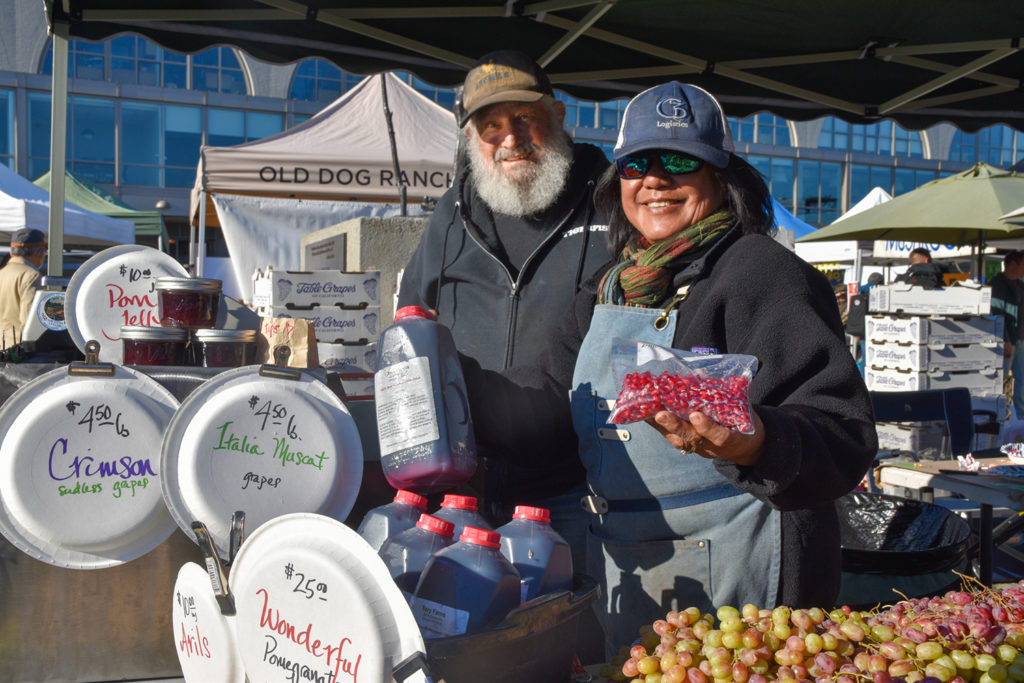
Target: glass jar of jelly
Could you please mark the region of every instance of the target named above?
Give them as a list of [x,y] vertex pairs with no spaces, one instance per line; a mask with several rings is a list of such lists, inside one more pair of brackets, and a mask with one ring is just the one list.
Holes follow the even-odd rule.
[[194,352],[196,365],[203,367],[240,367],[256,363],[257,331],[249,329],[200,329],[194,331]]
[[158,311],[161,327],[177,327],[189,329],[213,328],[216,323],[223,281],[216,279],[165,277],[156,278],[155,287],[158,297]]
[[188,331],[181,328],[135,326],[121,326],[120,331],[123,348],[123,364],[128,365],[165,366],[187,366],[187,351]]

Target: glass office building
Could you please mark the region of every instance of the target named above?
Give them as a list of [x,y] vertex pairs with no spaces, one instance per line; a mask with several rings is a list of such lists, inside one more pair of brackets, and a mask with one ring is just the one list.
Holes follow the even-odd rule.
[[[122,35],[99,43],[73,39],[69,45],[67,169],[101,185],[137,209],[151,209],[162,199],[168,206],[164,215],[173,236],[187,240],[188,191],[194,185],[200,145],[225,146],[262,138],[306,120],[361,80],[318,58],[287,65],[268,65],[227,46],[188,55],[168,51],[140,36]],[[1024,156],[1024,135],[1006,126],[995,126],[970,135],[944,124],[924,131],[908,131],[890,121],[858,126],[833,118],[793,123],[765,113],[730,121],[736,149],[764,174],[776,199],[802,219],[814,225],[829,224],[876,186],[896,196],[932,180],[964,169],[978,160],[1005,168]],[[0,161],[32,180],[46,172],[49,166],[52,53],[42,13],[23,12],[6,28],[0,28],[0,38],[14,30],[36,32],[34,40],[18,39],[34,45],[37,52],[0,59]],[[574,138],[601,146],[609,156],[626,101],[586,102],[558,93],[567,110],[566,126]],[[447,109],[454,105],[454,90],[434,87],[410,75],[403,75],[414,88]],[[210,254],[227,255],[217,231],[211,231]]]

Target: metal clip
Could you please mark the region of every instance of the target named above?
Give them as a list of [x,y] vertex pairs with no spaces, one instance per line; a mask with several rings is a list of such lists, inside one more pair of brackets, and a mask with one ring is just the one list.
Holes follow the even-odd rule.
[[663,331],[668,327],[670,320],[669,314],[672,309],[687,298],[690,287],[690,285],[683,285],[677,291],[668,305],[664,308],[659,316],[653,321],[653,326],[656,331]]
[[85,361],[74,361],[69,364],[68,371],[68,376],[86,376],[113,377],[115,374],[115,369],[113,363],[101,363],[98,357],[100,346],[99,342],[95,340],[89,340],[85,346]]
[[394,666],[392,670],[392,676],[397,683],[402,683],[418,671],[422,671],[428,683],[432,681],[426,657],[423,652],[417,651]]
[[223,615],[231,616],[236,614],[234,599],[228,587],[226,574],[206,525],[198,520],[191,523],[192,530],[196,537],[197,542],[203,554],[206,567],[216,599]]
[[599,438],[616,441],[625,442],[631,440],[631,435],[629,431],[624,429],[604,428],[598,428],[598,434]]
[[229,555],[228,564],[233,563],[235,557],[244,539],[244,529],[245,515],[244,511],[236,511],[232,517],[229,546]]
[[274,348],[273,352],[274,360],[274,365],[263,364],[258,371],[260,376],[281,378],[279,379],[299,380],[303,374],[300,368],[287,368],[287,362],[290,355],[290,348],[286,345],[281,345]]
[[605,498],[595,495],[589,495],[581,498],[580,500],[582,509],[593,514],[603,515],[608,513],[608,504]]

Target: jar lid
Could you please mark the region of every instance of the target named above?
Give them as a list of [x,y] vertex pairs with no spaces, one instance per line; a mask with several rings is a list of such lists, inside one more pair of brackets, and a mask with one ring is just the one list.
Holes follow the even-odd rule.
[[416,525],[416,527],[450,538],[454,535],[454,525],[452,522],[424,513],[420,517]]
[[441,504],[441,508],[451,508],[477,511],[477,500],[475,497],[452,494],[446,494]]
[[426,310],[419,306],[412,305],[399,308],[396,312],[395,317],[395,322],[408,317],[413,317],[429,319],[430,317]]
[[256,341],[257,331],[249,329],[196,329],[194,334],[197,341],[210,342],[252,342]]
[[544,508],[521,505],[515,507],[513,515],[513,519],[524,519],[534,521],[550,523],[550,511]]
[[188,330],[181,328],[149,326],[122,326],[120,329],[120,335],[122,339],[146,341],[187,341]]
[[154,287],[157,290],[193,291],[198,292],[214,292],[219,293],[222,289],[222,281],[218,279],[194,278],[161,277],[156,279]]
[[398,490],[393,500],[396,502],[404,503],[425,511],[427,509],[428,501],[426,497],[407,490]]
[[465,526],[461,534],[459,540],[482,546],[496,549],[500,547],[500,540],[501,536],[499,532],[470,526]]

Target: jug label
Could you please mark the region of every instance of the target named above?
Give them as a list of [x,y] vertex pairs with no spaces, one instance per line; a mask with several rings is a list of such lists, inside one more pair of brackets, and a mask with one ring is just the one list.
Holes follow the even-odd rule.
[[374,376],[378,431],[381,455],[387,455],[408,448],[437,441],[440,435],[432,387],[429,361],[425,356],[411,359],[386,366],[377,371]]
[[458,609],[419,597],[414,597],[411,606],[416,621],[422,633],[425,638],[437,638],[464,634],[466,632],[470,615],[468,611]]

